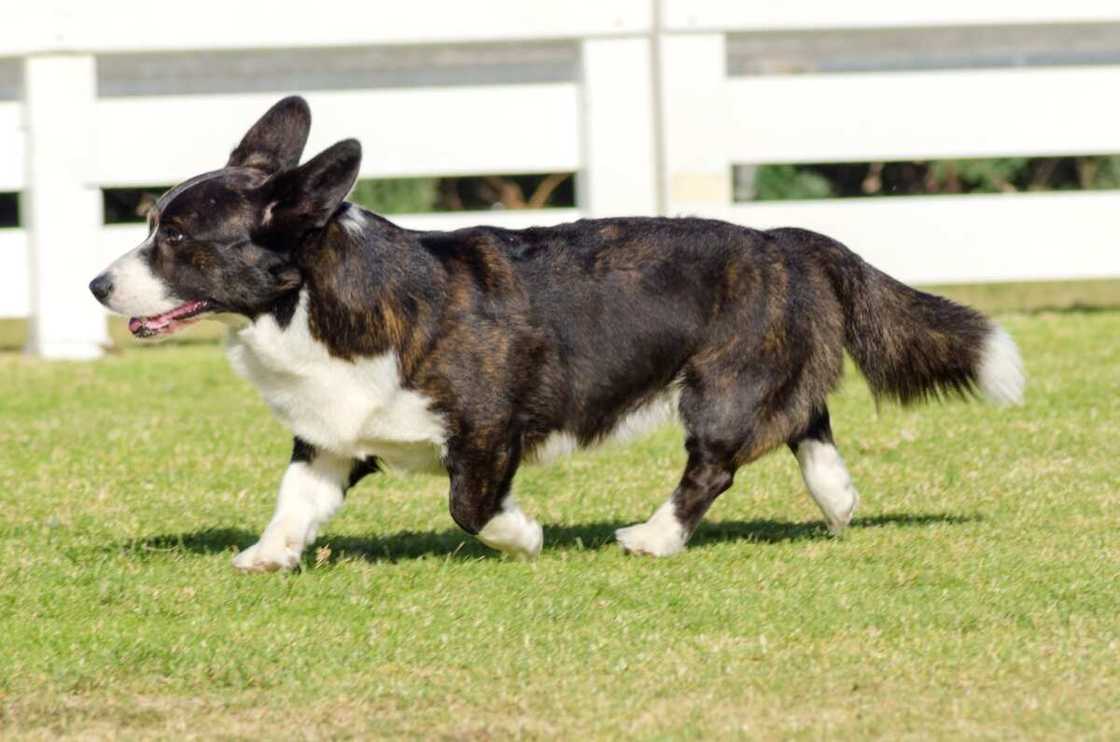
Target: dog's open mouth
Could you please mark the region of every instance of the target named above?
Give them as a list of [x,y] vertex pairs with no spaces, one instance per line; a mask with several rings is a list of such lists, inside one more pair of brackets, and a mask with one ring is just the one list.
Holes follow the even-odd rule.
[[201,315],[211,310],[211,303],[205,300],[196,300],[187,302],[167,312],[157,315],[146,317],[134,317],[129,320],[128,329],[135,337],[144,338],[170,334],[190,324]]

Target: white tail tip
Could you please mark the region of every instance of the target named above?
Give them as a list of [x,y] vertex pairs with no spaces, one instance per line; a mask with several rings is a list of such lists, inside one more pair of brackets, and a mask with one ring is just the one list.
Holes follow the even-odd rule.
[[1024,389],[1026,384],[1026,375],[1018,349],[1012,338],[1001,327],[995,326],[985,338],[978,370],[978,385],[983,395],[997,405],[1022,405]]

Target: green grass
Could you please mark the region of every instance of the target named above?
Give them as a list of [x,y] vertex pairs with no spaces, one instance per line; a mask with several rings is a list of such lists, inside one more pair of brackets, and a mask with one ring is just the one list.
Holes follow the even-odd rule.
[[0,737],[32,736],[517,737],[1077,737],[1116,738],[1120,733],[1120,319],[1118,311],[1045,311],[1001,317],[1020,343],[1032,379],[1027,407],[1006,410],[958,402],[909,410],[875,406],[855,373],[832,403],[835,431],[864,500],[855,525],[842,540],[826,536],[790,456],[781,451],[742,471],[684,554],[665,560],[625,558],[609,540],[614,527],[646,518],[671,490],[683,464],[679,434],[670,430],[628,447],[604,449],[518,474],[518,498],[545,523],[546,550],[535,564],[498,559],[455,529],[446,511],[446,481],[391,473],[362,482],[295,575],[234,574],[228,560],[266,524],[288,451],[288,437],[210,342],[123,350],[96,364],[45,364],[8,352],[0,363]]

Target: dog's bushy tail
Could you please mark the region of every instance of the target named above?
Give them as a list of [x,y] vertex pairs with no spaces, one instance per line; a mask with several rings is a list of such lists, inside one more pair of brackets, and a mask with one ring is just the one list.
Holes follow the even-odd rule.
[[845,314],[843,343],[877,396],[885,396],[907,404],[945,396],[979,394],[999,405],[1022,403],[1026,379],[1018,349],[1009,335],[982,313],[939,296],[916,290],[883,273],[838,243],[831,242],[830,277]]

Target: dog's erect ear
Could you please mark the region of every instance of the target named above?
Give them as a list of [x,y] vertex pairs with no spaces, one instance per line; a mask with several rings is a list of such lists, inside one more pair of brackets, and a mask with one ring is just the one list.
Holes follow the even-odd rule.
[[357,178],[361,161],[361,146],[357,139],[346,139],[333,145],[300,167],[277,174],[266,186],[268,204],[265,215],[265,226],[283,229],[297,229],[322,228],[349,193]]
[[290,96],[281,100],[271,107],[251,128],[231,155],[226,166],[254,168],[271,174],[297,167],[309,134],[311,119],[310,110],[305,100],[298,96]]

